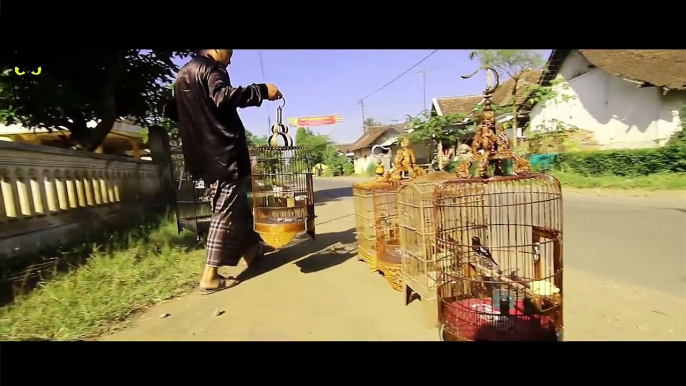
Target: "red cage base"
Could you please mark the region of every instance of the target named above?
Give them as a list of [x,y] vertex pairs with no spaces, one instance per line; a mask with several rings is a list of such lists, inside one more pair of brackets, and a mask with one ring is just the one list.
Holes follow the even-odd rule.
[[491,299],[466,299],[468,300],[441,302],[441,320],[445,327],[446,340],[489,341],[560,341],[552,318],[539,315],[528,316],[524,314],[524,305],[521,300],[515,301],[515,307],[509,310],[509,315],[505,316],[493,308]]

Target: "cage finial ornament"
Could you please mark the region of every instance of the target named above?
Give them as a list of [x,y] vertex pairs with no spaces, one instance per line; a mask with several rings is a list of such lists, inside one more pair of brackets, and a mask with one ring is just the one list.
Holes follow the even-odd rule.
[[[514,153],[510,147],[509,139],[502,126],[496,127],[495,114],[493,110],[491,97],[499,85],[499,75],[496,70],[491,67],[482,67],[487,71],[494,73],[495,85],[484,90],[483,111],[479,127],[476,131],[472,145],[472,156],[457,169],[457,176],[464,179],[472,177],[471,169],[474,162],[478,162],[478,176],[483,178],[488,177],[488,167],[494,165],[494,175],[516,175],[531,172],[530,164],[526,159]],[[479,70],[473,73],[462,77],[464,79],[472,78]],[[508,161],[512,163],[511,171],[506,168]]]
[[[255,223],[254,228],[265,243],[277,249],[284,247],[300,233],[304,231],[314,239],[315,235],[314,215],[314,198],[312,172],[310,165],[309,148],[294,146],[293,140],[288,133],[288,128],[283,123],[282,114],[285,103],[276,110],[276,122],[271,128],[271,133],[268,139],[268,146],[250,147],[252,177],[252,198]],[[279,145],[279,137],[284,143]]]

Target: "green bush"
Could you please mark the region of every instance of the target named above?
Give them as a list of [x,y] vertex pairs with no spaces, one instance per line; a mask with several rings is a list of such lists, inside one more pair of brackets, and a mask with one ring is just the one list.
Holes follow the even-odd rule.
[[349,162],[348,162],[343,165],[343,175],[345,176],[349,176],[353,174],[355,170],[353,164]]
[[686,145],[680,144],[651,149],[634,149],[587,151],[564,153],[558,156],[556,168],[563,171],[576,173],[585,176],[613,175],[622,176],[640,176],[670,172],[686,172]]
[[375,173],[376,163],[374,162],[368,165],[365,171],[367,176],[375,176]]

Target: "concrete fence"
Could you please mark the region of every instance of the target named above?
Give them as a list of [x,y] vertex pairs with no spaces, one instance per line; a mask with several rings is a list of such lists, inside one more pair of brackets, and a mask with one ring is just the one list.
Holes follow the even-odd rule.
[[103,224],[124,221],[134,213],[141,213],[170,202],[165,198],[169,184],[165,182],[167,163],[161,158],[148,161],[50,147],[0,141],[0,257],[37,253],[41,248],[76,242],[99,228]]

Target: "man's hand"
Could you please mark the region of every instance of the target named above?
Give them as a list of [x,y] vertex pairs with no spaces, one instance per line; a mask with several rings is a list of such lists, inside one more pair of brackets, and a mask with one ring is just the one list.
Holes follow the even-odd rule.
[[282,95],[279,89],[274,85],[270,83],[267,83],[266,86],[267,86],[268,92],[267,99],[270,101],[275,101],[282,98]]

